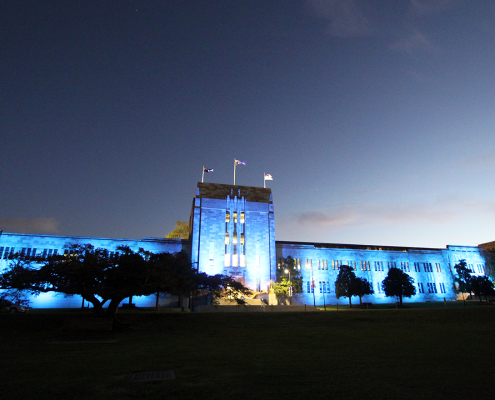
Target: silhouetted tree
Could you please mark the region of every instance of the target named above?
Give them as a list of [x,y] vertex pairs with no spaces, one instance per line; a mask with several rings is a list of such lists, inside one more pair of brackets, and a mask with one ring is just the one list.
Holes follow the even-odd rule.
[[[52,256],[47,259],[40,258],[22,261],[22,257],[14,257],[12,265],[0,277],[0,289],[19,289],[35,295],[44,292],[58,292],[68,296],[79,295],[92,304],[95,312],[100,315],[114,316],[119,304],[127,297],[148,295],[161,291],[177,294],[187,290],[194,285],[194,273],[187,255],[183,253],[172,254],[164,253],[155,255],[140,249],[137,253],[126,247],[119,247],[117,254],[111,255],[105,249],[95,249],[92,245],[71,246],[65,255]],[[106,311],[102,308],[108,302]]]
[[353,291],[352,289],[353,295],[359,296],[360,304],[361,306],[362,304],[362,297],[365,295],[369,295],[374,294],[374,291],[370,282],[369,282],[365,279],[360,277],[356,277],[353,284]]
[[494,285],[492,281],[486,276],[476,276],[470,278],[470,286],[475,295],[479,297],[480,303],[482,302],[481,296],[483,295],[485,297],[485,301],[488,302],[488,296],[491,296],[495,294]]
[[357,295],[355,286],[356,276],[354,272],[352,267],[343,264],[340,268],[339,273],[335,282],[335,289],[337,300],[341,297],[349,297],[349,306],[351,306],[351,300],[352,296]]
[[[456,271],[456,275],[454,275],[454,281],[457,285],[456,290],[457,293],[468,293],[471,295],[472,290],[471,281],[471,270],[467,266],[466,260],[462,259],[457,263],[454,267]],[[465,300],[463,297],[464,302],[465,304]]]
[[395,297],[399,298],[400,306],[402,306],[404,296],[409,298],[416,294],[416,289],[414,285],[414,279],[400,269],[394,267],[389,270],[386,278],[382,282],[382,287],[384,292],[387,297]]

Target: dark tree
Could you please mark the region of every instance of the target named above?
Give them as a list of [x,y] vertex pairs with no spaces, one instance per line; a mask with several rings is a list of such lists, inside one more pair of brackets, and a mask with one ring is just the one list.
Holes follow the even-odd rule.
[[337,300],[341,297],[349,297],[349,306],[351,306],[351,300],[352,296],[357,295],[355,292],[355,283],[356,279],[357,279],[352,267],[343,264],[340,268],[339,273],[335,282],[335,288]]
[[[126,247],[119,248],[119,253],[115,255],[110,255],[107,250],[97,249],[90,245],[83,246],[71,246],[66,255],[53,256],[47,259],[24,260],[20,257],[15,258],[11,267],[0,276],[0,288],[7,289],[19,289],[35,295],[44,292],[58,292],[69,296],[74,295],[81,295],[84,299],[92,304],[96,313],[100,315],[114,316],[119,304],[126,298],[133,296],[149,295],[160,291],[165,291],[178,294],[188,290],[194,283],[194,272],[186,254],[180,253],[175,255],[164,253],[155,255],[141,250],[136,253]],[[108,301],[108,305],[105,313],[103,307]]]
[[364,278],[356,277],[353,284],[353,291],[352,289],[353,295],[359,296],[360,305],[362,305],[362,297],[366,295],[369,295],[374,294],[374,291],[370,282],[369,282],[365,279]]
[[[467,266],[466,260],[462,259],[457,263],[454,267],[456,271],[456,275],[454,277],[454,281],[457,286],[455,289],[457,293],[468,293],[471,295],[472,291],[471,280],[471,270]],[[464,302],[465,304],[465,300],[463,297]]]
[[494,285],[492,281],[486,276],[477,276],[470,278],[470,286],[475,295],[479,297],[480,303],[482,302],[481,296],[485,296],[485,301],[488,302],[488,297],[495,295]]
[[388,271],[388,275],[382,282],[382,287],[386,296],[389,297],[395,297],[399,298],[400,306],[402,306],[403,297],[407,297],[409,298],[416,294],[416,289],[414,285],[414,279],[407,274],[401,270],[393,267]]

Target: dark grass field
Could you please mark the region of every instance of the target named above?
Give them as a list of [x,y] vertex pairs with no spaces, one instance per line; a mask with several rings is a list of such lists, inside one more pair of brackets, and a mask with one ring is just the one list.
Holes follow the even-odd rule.
[[[339,312],[301,313],[225,313],[213,314],[169,312],[165,313],[135,311],[117,315],[124,328],[109,333],[87,332],[64,332],[60,329],[65,317],[87,314],[82,311],[35,311],[26,315],[0,315],[1,399],[209,399],[224,398],[247,399],[264,398],[287,399],[318,398],[352,399],[409,399],[428,398],[441,399],[492,398],[495,384],[494,370],[495,306],[480,306],[472,303],[467,307],[432,307],[398,309],[346,310],[343,306]],[[137,382],[128,382],[132,372],[175,370],[176,380]],[[49,344],[53,341],[116,339],[114,343]]]

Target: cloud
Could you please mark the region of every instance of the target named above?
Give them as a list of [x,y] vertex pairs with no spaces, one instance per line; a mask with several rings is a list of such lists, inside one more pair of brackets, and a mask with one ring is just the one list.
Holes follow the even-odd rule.
[[328,33],[334,36],[341,37],[356,37],[367,36],[373,33],[373,30],[370,18],[366,14],[364,9],[357,0],[306,0],[309,11],[316,17],[329,22],[328,27]]
[[485,155],[480,155],[464,160],[464,163],[468,166],[472,168],[487,168],[495,166],[495,155],[493,154],[483,154]]
[[456,6],[461,0],[410,0],[409,4],[409,8],[412,13],[422,15],[435,14]]
[[440,52],[440,48],[432,43],[427,37],[426,35],[422,33],[415,29],[410,35],[404,38],[398,40],[390,45],[390,49],[396,51],[408,54],[408,55],[413,56],[420,53],[428,53],[432,54]]
[[52,218],[39,217],[39,218],[30,219],[24,218],[0,218],[0,228],[5,232],[27,233],[50,234],[55,234],[59,232],[59,224],[56,219]]
[[295,217],[299,225],[326,229],[348,227],[382,225],[424,224],[426,222],[438,224],[445,224],[453,220],[463,213],[474,211],[481,211],[487,214],[495,214],[495,203],[486,202],[466,203],[454,198],[448,198],[431,205],[425,204],[402,204],[392,205],[370,204],[354,204],[337,207],[329,210],[311,211],[302,211]]

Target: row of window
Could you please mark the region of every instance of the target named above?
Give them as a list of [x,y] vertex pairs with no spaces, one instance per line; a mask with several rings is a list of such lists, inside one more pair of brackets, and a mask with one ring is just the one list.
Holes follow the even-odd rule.
[[[235,211],[231,214],[233,214],[233,222],[236,223],[238,222],[238,213],[239,212]],[[245,223],[245,214],[244,212],[240,212],[240,223],[243,224]],[[227,223],[231,221],[230,213],[228,210],[226,213],[226,220],[225,220]]]
[[[233,245],[237,245],[238,243],[238,235],[235,231],[233,234],[232,243]],[[225,244],[228,245],[230,244],[230,235],[228,231],[225,234]],[[245,240],[244,233],[241,233],[240,236],[240,245],[244,245],[245,244]]]
[[[341,265],[346,265],[350,266],[356,270],[356,261],[352,260],[345,261],[343,260],[332,260],[332,270],[340,270]],[[409,262],[402,262],[398,263],[389,261],[387,264],[387,269],[398,268],[405,272],[410,272]],[[362,271],[372,271],[370,261],[359,261],[360,269]],[[328,270],[328,264],[327,260],[322,260],[318,259],[318,270]],[[384,261],[374,261],[374,271],[384,271]],[[425,272],[433,272],[433,268],[431,263],[422,263]],[[312,259],[306,259],[305,267],[308,271],[313,269],[312,263]],[[442,271],[440,263],[435,263],[436,272],[442,273]],[[417,272],[421,272],[420,263],[414,263],[415,271]],[[299,261],[297,262],[300,270],[300,259],[295,259]]]
[[[331,293],[331,283],[328,281],[319,281],[318,284],[319,289],[319,293],[323,294],[327,293]],[[428,282],[430,283],[426,283],[428,293],[432,294],[434,293],[438,293],[437,288],[437,284],[433,282]],[[313,280],[311,281],[307,281],[306,289],[307,293],[314,293],[315,288],[317,283]],[[440,293],[446,293],[445,283],[438,283]],[[425,293],[423,283],[418,282],[418,292],[421,294]],[[381,294],[383,291],[380,283],[376,284],[377,289],[377,293]],[[373,282],[370,282],[371,286],[374,287]]]
[[[25,259],[28,260],[32,258],[38,257],[45,258],[58,254],[58,249],[45,249],[39,250],[39,252],[37,248],[22,248],[19,255],[21,259]],[[0,259],[7,259],[14,256],[15,252],[15,247],[0,247]]]

